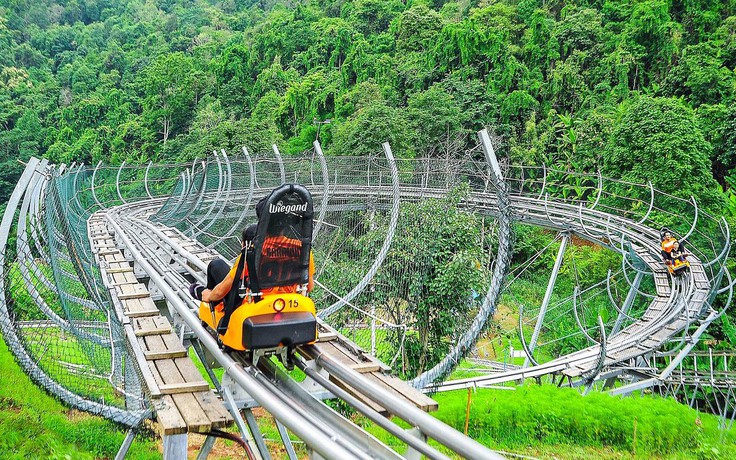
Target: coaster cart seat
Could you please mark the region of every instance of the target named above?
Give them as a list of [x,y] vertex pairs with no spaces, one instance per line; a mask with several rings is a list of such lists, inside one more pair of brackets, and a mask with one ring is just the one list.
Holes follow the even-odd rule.
[[[233,287],[228,295],[235,295],[237,304],[229,318],[225,318],[225,310],[222,303],[213,309],[206,301],[200,304],[199,317],[210,329],[217,331],[223,348],[241,351],[253,351],[253,360],[255,365],[259,356],[275,353],[281,355],[283,363],[296,345],[315,343],[317,336],[316,312],[314,302],[306,295],[309,276],[313,219],[313,204],[311,196],[306,188],[297,184],[284,184],[269,194],[262,209],[253,243],[247,250],[245,260],[238,268]],[[247,269],[250,288],[246,294],[244,288],[238,289],[243,269]]]

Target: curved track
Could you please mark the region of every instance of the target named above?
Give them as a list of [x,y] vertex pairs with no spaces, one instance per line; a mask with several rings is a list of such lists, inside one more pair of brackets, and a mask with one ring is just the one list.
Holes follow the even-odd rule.
[[[52,167],[32,161],[13,195],[1,227],[4,248],[16,208],[20,205],[16,258],[22,281],[48,323],[108,349],[113,363],[126,353],[116,340],[106,340],[90,324],[55,311],[39,292],[40,285],[53,292],[61,303],[104,312],[111,301],[97,274],[86,236],[78,233],[92,213],[105,218],[130,260],[167,303],[180,330],[202,344],[236,383],[313,450],[327,458],[395,458],[397,454],[324,406],[315,404],[306,392],[274,368],[252,369],[244,359],[222,353],[194,314],[196,306],[181,288],[190,279],[203,279],[207,259],[233,256],[233,236],[252,214],[251,204],[287,178],[307,185],[314,194],[321,239],[334,242],[326,216],[361,211],[387,214],[386,236],[380,250],[352,289],[337,294],[319,313],[326,322],[366,292],[392,245],[402,203],[445,197],[459,182],[471,186],[460,207],[499,221],[494,269],[477,317],[443,361],[412,382],[423,388],[450,371],[480,337],[496,308],[510,262],[512,247],[511,222],[533,225],[582,238],[622,254],[622,272],[633,294],[649,299],[644,312],[632,318],[622,306],[615,326],[607,330],[600,319],[597,329],[581,322],[573,295],[573,313],[590,346],[539,364],[533,354],[536,338],[521,340],[530,366],[510,366],[505,371],[441,384],[446,389],[493,384],[555,374],[573,385],[586,385],[620,376],[625,381],[612,392],[622,394],[666,381],[697,343],[707,326],[724,313],[712,308],[719,293],[731,295],[732,283],[724,264],[730,248],[728,225],[698,209],[697,203],[661,194],[649,186],[637,186],[594,176],[536,168],[500,167],[486,134],[479,137],[486,161],[397,163],[386,144],[385,155],[359,160],[324,157],[317,143],[311,156],[285,161],[275,149],[275,158],[252,158],[245,149],[243,158],[231,159],[223,152],[210,161],[154,170],[123,165],[117,168]],[[391,401],[392,411],[425,435],[468,458],[494,458],[495,454],[378,387],[316,349],[311,352],[320,368],[350,384],[366,400]],[[14,317],[4,297],[0,306],[0,325],[11,349],[35,379],[73,405],[133,425],[148,413],[144,401],[129,402],[124,407],[100,406],[56,384],[36,362],[21,331],[28,325]],[[690,275],[672,279],[659,261],[659,226],[674,219],[665,208],[690,209],[689,221],[678,231],[689,240]],[[312,375],[324,390],[340,397],[380,424],[381,417],[363,402]],[[639,360],[659,354],[671,356],[669,365],[645,377],[631,372]],[[431,458],[445,458],[421,439],[398,432],[393,433],[411,448]],[[121,366],[113,366],[108,381],[125,381],[125,395],[140,391],[140,378],[118,375]],[[52,275],[35,257],[49,247],[48,258],[63,261],[54,264]],[[644,276],[653,278],[654,292],[642,292],[639,282]],[[113,335],[115,319],[107,315],[107,334]],[[69,287],[84,285],[84,296]],[[542,312],[537,319],[539,329],[545,324]]]

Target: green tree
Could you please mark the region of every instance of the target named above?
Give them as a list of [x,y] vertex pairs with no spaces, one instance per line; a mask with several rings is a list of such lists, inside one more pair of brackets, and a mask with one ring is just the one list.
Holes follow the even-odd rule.
[[330,149],[331,153],[337,155],[362,156],[374,154],[380,152],[382,143],[390,142],[394,156],[402,158],[413,158],[416,154],[412,134],[410,130],[406,112],[404,110],[391,107],[380,100],[366,105],[351,116],[337,127],[334,133],[333,144]]
[[150,127],[156,129],[165,148],[166,143],[170,136],[175,135],[187,126],[193,114],[193,109],[199,96],[197,92],[196,82],[199,76],[191,59],[179,52],[159,57],[142,73],[140,84],[143,91],[143,116]]
[[434,156],[443,153],[452,153],[456,155],[460,152],[447,152],[447,148],[456,137],[464,137],[467,133],[463,128],[464,120],[464,112],[452,95],[447,93],[441,85],[435,84],[426,91],[416,93],[409,97],[407,113],[411,127],[417,136],[416,145],[417,152],[423,156]]
[[655,188],[670,194],[687,199],[692,195],[702,204],[713,209],[719,209],[722,204],[722,194],[711,173],[710,154],[712,147],[706,140],[695,119],[693,110],[677,99],[641,97],[622,107],[623,114],[612,132],[610,147],[604,159],[602,171],[604,175],[636,183],[651,181]]
[[403,12],[396,20],[395,28],[396,30],[396,44],[398,52],[413,51],[428,51],[433,45],[437,36],[442,28],[442,17],[435,11],[430,9],[425,5],[420,3]]

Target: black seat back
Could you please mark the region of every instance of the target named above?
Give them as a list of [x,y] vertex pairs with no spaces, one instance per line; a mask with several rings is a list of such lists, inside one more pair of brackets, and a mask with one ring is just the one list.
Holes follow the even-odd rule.
[[306,188],[298,184],[284,184],[273,191],[267,196],[260,212],[258,227],[252,251],[249,251],[249,273],[254,274],[251,278],[251,289],[255,292],[270,288],[306,284],[309,278],[309,262],[311,247],[313,220],[313,205],[311,196]]

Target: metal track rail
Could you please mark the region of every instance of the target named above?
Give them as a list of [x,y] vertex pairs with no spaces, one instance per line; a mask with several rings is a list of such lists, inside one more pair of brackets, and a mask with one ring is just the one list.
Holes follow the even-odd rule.
[[[351,387],[357,390],[366,397],[380,403],[388,408],[396,415],[420,430],[424,434],[467,458],[499,459],[503,458],[475,441],[465,436],[421,410],[410,404],[398,399],[367,379],[363,375],[336,362],[326,355],[315,345],[310,352],[319,356],[316,364],[348,381]],[[156,262],[159,267],[167,267],[169,262],[161,258],[157,247],[167,246],[166,253],[177,253],[199,269],[206,269],[203,263],[173,239],[167,236],[153,224],[136,218],[137,213],[147,211],[146,206],[140,204],[136,206],[123,206],[108,213],[117,231],[127,234],[126,243],[136,245],[130,252],[138,253],[149,262]],[[167,291],[178,292],[177,301],[188,304],[186,312],[180,311],[178,302],[173,304],[167,294],[167,300],[182,317],[195,314],[192,308],[193,304],[186,294],[182,295],[181,287],[187,282],[179,273],[158,269],[161,279],[151,278],[160,289],[159,281],[167,283],[166,289],[161,289],[165,296]],[[304,395],[294,396],[295,389],[293,383],[287,382],[275,387],[270,387],[273,394],[278,394],[279,399],[290,407],[303,407],[305,403]],[[311,429],[328,433],[341,432],[348,439],[352,439],[346,446],[364,445],[350,435],[356,428],[353,424],[343,419],[336,419],[330,416],[333,421],[331,426],[321,428],[316,426]],[[425,442],[417,439],[412,442],[413,448],[431,458],[446,458]],[[380,453],[387,448],[381,444],[371,443],[363,446],[376,458],[389,458]],[[245,371],[252,373],[243,357],[233,353],[233,358],[244,366]],[[291,389],[291,394],[296,400],[290,399],[281,387],[285,385]],[[322,425],[324,420],[314,419],[311,423]],[[327,410],[310,402],[308,407],[320,407],[320,411]],[[187,268],[191,275],[196,273],[197,269]],[[193,330],[197,337],[201,338],[199,331]],[[141,238],[146,233],[147,239]],[[150,244],[153,239],[156,243]]]

